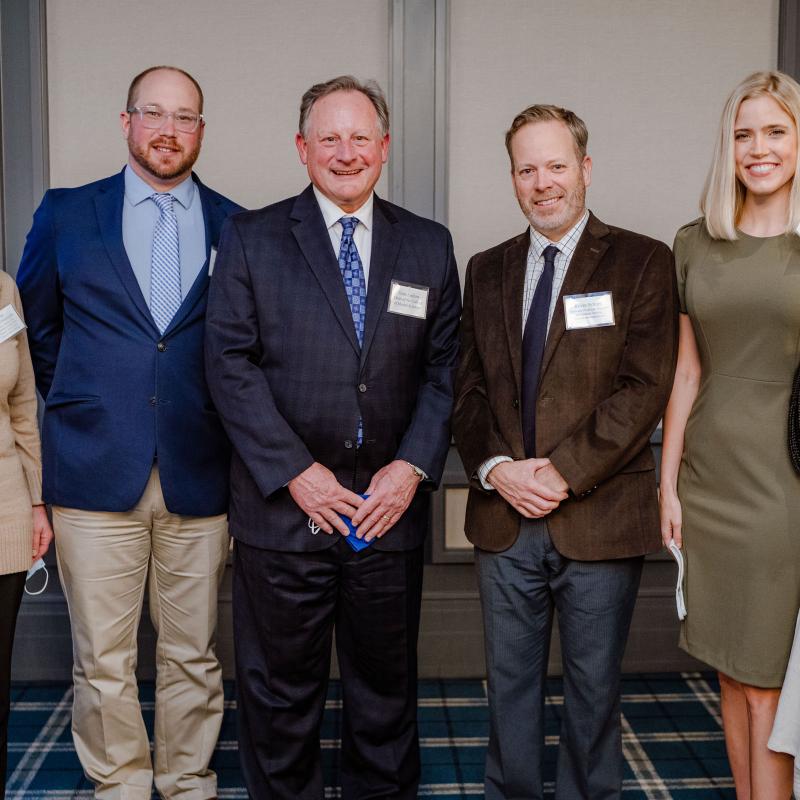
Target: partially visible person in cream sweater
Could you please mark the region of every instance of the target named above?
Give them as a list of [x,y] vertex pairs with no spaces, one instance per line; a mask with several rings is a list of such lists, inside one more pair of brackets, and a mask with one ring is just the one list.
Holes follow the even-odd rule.
[[[23,592],[27,570],[46,553],[53,536],[41,497],[41,467],[35,386],[26,333],[25,329],[5,338],[0,325],[0,776],[2,780],[0,799],[4,798],[7,760],[7,734],[10,699],[11,652],[17,616]],[[5,272],[0,271],[0,323],[4,320],[9,305],[22,318],[22,307],[14,280]]]

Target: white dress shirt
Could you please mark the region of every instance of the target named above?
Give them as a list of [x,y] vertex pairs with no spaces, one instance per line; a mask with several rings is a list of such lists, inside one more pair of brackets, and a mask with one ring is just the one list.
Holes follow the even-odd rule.
[[[523,308],[522,321],[523,335],[535,291],[544,269],[544,251],[548,246],[553,245],[558,248],[554,264],[554,273],[548,317],[548,332],[567,271],[578,242],[588,221],[589,213],[587,209],[575,225],[557,242],[553,242],[530,226],[530,243],[528,252],[523,295]],[[513,460],[510,456],[500,455],[486,460],[479,467],[477,473],[482,486],[487,490],[493,489],[486,479],[490,471],[499,463]]]
[[313,190],[320,208],[332,245],[335,256],[338,260],[343,230],[340,221],[341,217],[356,217],[360,223],[354,228],[353,239],[361,260],[365,282],[368,291],[370,260],[371,260],[374,193],[371,193],[366,202],[358,209],[352,213],[345,212],[332,201],[324,195],[314,185]]

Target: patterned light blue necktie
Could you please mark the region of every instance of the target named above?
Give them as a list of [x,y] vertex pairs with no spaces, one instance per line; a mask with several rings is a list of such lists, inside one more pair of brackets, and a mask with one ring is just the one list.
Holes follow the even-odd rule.
[[[342,236],[338,261],[344,284],[359,345],[363,346],[364,329],[366,310],[366,283],[362,263],[353,236],[355,228],[360,221],[354,217],[343,217],[339,220],[342,226]],[[357,443],[360,448],[363,441],[363,422],[359,419],[357,435]]]
[[160,214],[154,230],[151,263],[150,309],[153,318],[161,333],[165,331],[181,304],[181,284],[179,243],[177,219],[173,207],[174,196],[167,193],[157,193],[150,196],[159,208]]

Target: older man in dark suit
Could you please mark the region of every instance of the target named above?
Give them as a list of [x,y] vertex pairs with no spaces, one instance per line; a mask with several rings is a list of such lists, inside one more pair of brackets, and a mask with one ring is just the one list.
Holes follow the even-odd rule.
[[344,694],[341,773],[343,798],[415,798],[419,772],[416,714],[416,648],[429,491],[440,477],[449,443],[453,377],[457,358],[456,330],[462,303],[451,240],[446,228],[378,199],[372,191],[389,151],[387,103],[377,85],[343,77],[313,86],[303,97],[296,145],[313,184],[298,196],[233,219],[224,232],[211,289],[206,344],[207,368],[212,394],[234,446],[230,527],[236,542],[234,565],[234,613],[242,767],[249,792],[254,798],[323,798],[319,740],[334,625]]
[[542,775],[544,690],[553,610],[558,611],[564,667],[564,707],[555,795],[563,800],[606,800],[620,797],[622,768],[619,702],[620,667],[645,554],[660,549],[654,461],[648,442],[669,396],[676,355],[677,304],[671,253],[663,243],[604,224],[585,209],[585,191],[592,177],[585,124],[573,113],[554,106],[531,106],[515,118],[506,138],[515,193],[530,226],[523,234],[473,257],[468,266],[454,432],[470,482],[465,531],[475,545],[485,629],[491,724],[485,783],[486,798],[543,798]]

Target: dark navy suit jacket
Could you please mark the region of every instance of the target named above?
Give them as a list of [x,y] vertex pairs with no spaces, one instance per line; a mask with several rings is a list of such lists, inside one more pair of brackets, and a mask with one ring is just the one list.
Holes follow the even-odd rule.
[[[317,550],[334,545],[340,535],[310,535],[307,517],[294,502],[285,484],[316,461],[332,470],[342,486],[364,493],[375,471],[398,458],[420,467],[431,478],[423,488],[433,488],[441,477],[450,439],[450,421],[461,297],[451,238],[445,227],[375,197],[371,255],[363,349],[359,348],[338,262],[311,186],[300,195],[260,210],[235,215],[225,225],[211,286],[206,329],[206,365],[211,392],[234,447],[231,477],[231,535],[252,546],[283,551]],[[374,547],[389,550],[411,549],[421,543],[428,525],[428,492],[418,491],[408,511]],[[392,279],[429,288],[426,319],[387,312]],[[363,447],[354,447],[359,416],[363,419]]]
[[230,447],[207,390],[203,360],[204,321],[208,291],[208,266],[211,247],[216,247],[224,218],[241,208],[196,180],[203,206],[207,248],[207,261],[163,336],[156,327],[126,255],[122,239],[123,173],[81,187],[49,190],[35,214],[17,277],[24,308],[37,385],[45,401],[43,428],[43,492],[47,503],[88,510],[119,511],[130,509],[141,496],[156,458],[167,508],[175,514],[206,516],[224,513],[227,508]]

